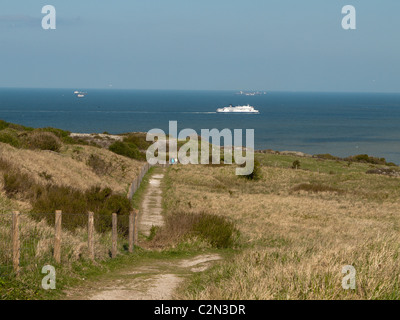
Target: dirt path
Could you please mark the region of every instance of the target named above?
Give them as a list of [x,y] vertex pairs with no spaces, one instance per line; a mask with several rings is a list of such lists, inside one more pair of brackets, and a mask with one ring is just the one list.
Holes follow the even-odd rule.
[[139,232],[145,235],[149,237],[152,226],[163,226],[162,205],[162,195],[161,182],[164,177],[164,171],[160,171],[160,173],[156,172],[149,180],[149,184],[146,191],[141,208],[140,212],[139,221]]
[[[131,267],[126,267],[113,273],[109,273],[105,274],[93,281],[89,281],[76,288],[70,289],[67,293],[66,300],[169,300],[174,298],[174,292],[186,277],[196,272],[200,272],[204,271],[216,261],[222,258],[216,254],[203,254],[190,259],[175,259],[167,260],[147,259],[135,266]],[[148,236],[152,226],[160,226],[163,224],[162,209],[162,196],[161,181],[164,176],[162,169],[156,171],[150,179],[149,184],[145,193],[139,219],[139,232]]]
[[200,272],[205,270],[209,267],[217,260],[222,258],[216,254],[206,254],[197,256],[191,259],[186,259],[170,261],[151,261],[139,266],[122,270],[112,274],[106,274],[102,278],[86,283],[82,286],[68,291],[66,299],[69,300],[169,300],[174,298],[174,293],[177,288],[185,278],[195,272]]

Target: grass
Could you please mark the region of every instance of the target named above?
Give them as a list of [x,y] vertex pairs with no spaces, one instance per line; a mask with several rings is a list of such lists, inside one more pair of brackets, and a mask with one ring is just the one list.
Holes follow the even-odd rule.
[[58,266],[53,263],[56,268],[56,290],[47,290],[42,289],[41,284],[42,280],[45,275],[41,273],[41,269],[39,267],[29,274],[25,274],[18,278],[12,277],[0,277],[0,300],[44,300],[65,299],[65,290],[69,288],[82,287],[86,283],[107,277],[112,278],[115,273],[126,268],[132,268],[139,265],[153,261],[161,261],[165,260],[172,261],[176,259],[187,258],[192,257],[196,253],[184,252],[175,250],[155,251],[144,250],[136,246],[134,254],[129,254],[123,251],[114,259],[107,259],[99,261],[95,263],[85,260],[76,261],[67,266]]
[[[121,193],[126,192],[127,187],[138,174],[140,169],[144,165],[141,162],[121,156],[115,154],[107,150],[90,146],[62,145],[60,153],[56,153],[47,151],[22,149],[15,148],[7,144],[0,143],[0,151],[2,160],[13,164],[23,172],[27,174],[40,183],[46,184],[49,180],[45,178],[51,175],[53,184],[61,186],[70,186],[83,191],[99,185],[111,188],[114,192]],[[90,160],[94,156],[96,161]],[[105,163],[104,167],[101,163]]]
[[324,185],[317,183],[303,183],[298,185],[297,185],[292,188],[293,191],[304,191],[317,193],[320,192],[337,192],[339,193],[343,191],[340,189]]
[[[56,266],[57,272],[57,285],[60,289],[87,274],[103,271],[118,262],[110,261],[111,225],[111,212],[118,212],[119,250],[122,256],[115,259],[123,263],[128,248],[126,235],[128,222],[128,214],[133,207],[126,197],[127,187],[138,174],[143,164],[135,160],[121,156],[104,149],[87,145],[76,145],[76,141],[69,137],[69,132],[53,128],[33,129],[0,121],[0,208],[0,299],[44,299],[54,297],[62,291],[45,291],[40,288],[41,279],[45,276],[40,273],[42,265],[49,264]],[[12,273],[11,248],[11,213],[15,209],[25,213],[20,216],[21,248],[21,258],[20,263],[22,271],[18,278]],[[62,264],[58,266],[53,259],[54,227],[54,210],[61,210],[65,213],[63,217]],[[95,211],[95,263],[88,260],[87,235],[87,210]]]
[[[20,230],[21,252],[20,264],[21,272],[17,278],[12,270],[11,235],[11,216],[8,212],[17,205],[0,197],[0,205],[3,209],[0,215],[0,263],[0,300],[9,299],[41,299],[54,298],[61,293],[63,288],[78,282],[88,274],[106,272],[108,265],[114,265],[116,261],[110,262],[111,232],[97,229],[94,236],[95,240],[95,251],[96,263],[89,260],[87,241],[87,232],[85,227],[75,228],[70,228],[71,222],[68,215],[63,216],[63,227],[61,264],[57,264],[53,258],[54,230],[54,220],[50,225],[47,221],[55,215],[43,215],[21,214],[20,219]],[[46,291],[41,288],[41,281],[44,276],[41,272],[41,268],[49,264],[56,268],[57,278],[57,291]],[[118,243],[119,255],[116,260],[123,261],[123,257],[128,256],[126,235],[120,229]],[[87,222],[87,216],[80,216],[74,215],[74,219],[81,217]],[[95,217],[95,226],[99,218]],[[120,218],[121,222],[128,222],[124,220]]]
[[[255,157],[263,166],[268,167],[291,168],[293,164],[297,159],[301,164],[301,169],[313,171],[313,172],[328,173],[332,172],[336,174],[346,173],[354,173],[365,172],[368,168],[372,168],[368,164],[362,163],[353,162],[349,164],[347,161],[333,160],[329,159],[317,158],[311,158],[305,157],[300,158],[293,156],[287,155],[265,154],[257,154],[256,152]],[[373,164],[372,167],[376,167]]]
[[119,155],[125,156],[132,159],[143,160],[147,159],[144,153],[139,151],[138,147],[135,144],[128,142],[117,141],[110,145],[109,150]]
[[47,150],[55,152],[59,152],[61,148],[62,144],[60,139],[53,133],[52,132],[38,131],[34,131],[30,133],[29,133],[26,138],[26,144],[28,148],[32,149]]
[[[86,225],[86,219],[82,223],[81,219],[73,219],[74,214],[85,214],[90,211],[94,212],[100,217],[109,216],[113,213],[120,215],[128,215],[132,210],[132,206],[125,194],[119,194],[115,193],[109,188],[93,187],[84,191],[68,186],[60,186],[50,183],[44,184],[38,183],[27,174],[22,172],[10,164],[3,161],[3,165],[8,166],[7,173],[4,173],[3,188],[6,194],[10,197],[15,197],[28,200],[32,206],[31,212],[36,214],[45,213],[53,213],[57,210],[61,210],[65,213],[70,214],[69,225],[70,228],[82,227]],[[108,231],[110,223],[103,225]]]
[[92,168],[92,169],[96,174],[101,176],[106,175],[107,175],[110,170],[112,166],[112,163],[108,162],[108,163],[101,157],[100,156],[92,153],[87,161],[87,165]]
[[141,182],[140,186],[133,196],[132,200],[132,204],[135,209],[140,210],[140,206],[143,200],[146,190],[147,187],[149,183],[150,177],[155,173],[159,172],[160,168],[155,167],[151,167],[144,176]]
[[209,248],[224,249],[235,247],[239,242],[239,232],[236,228],[235,224],[224,217],[219,216],[202,212],[200,213],[193,213],[185,211],[186,212],[169,212],[165,218],[165,225],[160,228],[156,231],[149,237],[151,243],[146,245],[152,248],[162,248],[176,246],[184,242],[186,243],[199,244],[203,247]]
[[[63,266],[57,266],[58,288],[55,292],[44,292],[40,287],[41,276],[39,266],[44,263],[51,263],[53,230],[45,220],[39,222],[26,215],[22,224],[25,244],[22,253],[23,267],[30,271],[18,280],[14,277],[0,277],[0,299],[41,299],[61,297],[61,288],[82,283],[82,278],[94,278],[105,272],[129,265],[135,265],[146,259],[167,259],[172,261],[176,258],[216,250],[225,254],[226,259],[206,272],[194,275],[178,292],[177,299],[400,299],[400,264],[398,259],[400,252],[400,182],[399,177],[366,172],[386,172],[381,160],[363,156],[347,162],[324,154],[319,159],[273,154],[255,154],[259,164],[259,179],[244,179],[235,175],[235,165],[207,166],[186,166],[178,165],[168,168],[163,184],[163,208],[167,224],[165,228],[155,229],[147,244],[162,251],[137,249],[133,255],[126,255],[126,241],[123,235],[119,242],[121,254],[116,260],[109,260],[110,232],[96,232],[96,255],[98,259],[95,264],[85,259],[87,247],[86,231],[82,228],[65,228],[65,244],[63,251]],[[85,202],[89,202],[85,195],[91,195],[105,203],[105,198],[96,197],[109,187],[115,193],[124,193],[141,166],[139,161],[91,146],[67,144],[65,133],[49,129],[62,143],[58,153],[25,149],[24,141],[35,130],[0,121],[0,134],[6,134],[5,143],[0,143],[0,171],[9,175],[0,180],[1,185],[13,199],[8,199],[0,193],[0,239],[3,247],[9,237],[9,216],[5,213],[18,209],[28,212],[43,193],[37,191],[37,186],[51,184],[56,192],[46,205],[58,202],[63,191],[68,194],[72,187],[79,192],[72,197]],[[341,270],[344,265],[353,265],[357,270],[356,290],[343,291]],[[139,208],[151,174],[161,169],[151,168],[133,199],[133,206]],[[20,192],[21,184],[32,196],[31,204],[25,201]],[[13,180],[11,175],[14,165],[20,170],[22,176]],[[1,250],[0,259],[9,259],[6,250]],[[101,183],[102,187],[93,194],[90,190]],[[142,143],[133,137],[127,143]],[[297,160],[301,165],[291,169]],[[103,174],[108,163],[112,164]],[[239,243],[236,228],[240,233]]]
[[[205,273],[196,275],[179,290],[178,299],[400,299],[399,279],[400,265],[398,258],[400,253],[399,178],[387,176],[366,174],[373,164],[363,163],[353,163],[349,166],[346,161],[326,160],[288,156],[263,154],[255,156],[262,166],[262,180],[252,181],[234,176],[234,166],[217,167],[201,166],[174,166],[169,169],[166,179],[169,186],[165,196],[165,210],[208,212],[234,221],[241,234],[243,244],[232,256]],[[341,285],[343,275],[341,271],[344,265],[353,265],[357,270],[356,290],[344,291]],[[300,160],[302,169],[294,170],[290,168],[295,160]]]

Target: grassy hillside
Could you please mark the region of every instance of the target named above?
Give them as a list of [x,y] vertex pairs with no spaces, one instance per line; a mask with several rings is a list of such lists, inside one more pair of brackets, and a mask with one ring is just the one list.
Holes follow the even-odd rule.
[[[28,174],[34,179],[39,182],[46,183],[50,182],[57,185],[73,186],[73,187],[81,190],[85,190],[93,186],[100,185],[104,187],[109,187],[116,192],[126,192],[128,186],[137,174],[142,165],[139,161],[115,154],[105,149],[82,145],[63,145],[59,153],[43,150],[18,149],[4,143],[0,143],[0,157],[17,167]],[[92,158],[98,159],[97,163]]]
[[[119,213],[119,225],[122,233],[127,224],[127,215],[133,208],[126,196],[129,186],[138,173],[144,163],[127,156],[117,154],[108,149],[113,143],[108,135],[97,136],[93,139],[83,139],[71,137],[69,132],[52,128],[35,129],[0,121],[0,299],[30,299],[51,297],[53,293],[42,290],[40,284],[43,276],[40,272],[43,265],[55,263],[52,257],[54,237],[54,211],[60,209],[64,211],[63,227],[62,265],[57,267],[57,282],[60,287],[71,280],[81,278],[83,274],[100,268],[110,258],[111,230],[111,212]],[[21,211],[20,223],[21,255],[20,263],[22,270],[20,277],[16,278],[12,272],[11,229],[11,213],[15,210]],[[89,210],[102,215],[95,218],[95,250],[96,264],[89,260],[87,244],[87,214]],[[119,242],[120,252],[126,252],[126,238],[121,238]],[[135,136],[136,142],[144,138]]]
[[[400,251],[400,181],[398,177],[365,173],[383,166],[364,163],[350,163],[343,161],[265,154],[256,154],[257,159],[261,164],[262,179],[254,181],[235,176],[234,166],[175,166],[170,168],[168,174],[169,187],[165,200],[166,210],[197,213],[206,212],[226,217],[236,224],[242,235],[242,247],[233,258],[226,261],[204,274],[196,276],[181,292],[179,298],[204,299],[400,299],[400,264],[398,259]],[[347,291],[342,288],[342,268],[345,264],[355,266],[357,273],[357,289]],[[292,169],[293,162],[297,160],[301,169]]]

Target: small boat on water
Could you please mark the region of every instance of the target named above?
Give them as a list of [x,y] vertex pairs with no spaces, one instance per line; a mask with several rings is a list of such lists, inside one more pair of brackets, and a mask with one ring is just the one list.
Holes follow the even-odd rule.
[[78,98],[82,98],[86,96],[84,95],[88,94],[86,92],[74,91],[74,93]]
[[254,108],[255,107],[249,105],[245,106],[235,106],[230,105],[229,107],[219,108],[217,110],[218,113],[258,113],[260,112]]

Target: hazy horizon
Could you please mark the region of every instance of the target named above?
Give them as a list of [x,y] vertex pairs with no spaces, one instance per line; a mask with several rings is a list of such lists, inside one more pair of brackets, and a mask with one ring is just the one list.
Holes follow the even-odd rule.
[[240,91],[247,92],[266,92],[266,94],[271,93],[300,93],[308,94],[306,93],[327,94],[391,94],[400,95],[400,90],[399,92],[381,91],[317,91],[307,90],[303,91],[289,90],[277,90],[255,89],[189,89],[191,88],[186,89],[172,88],[173,89],[151,88],[111,88],[89,87],[24,87],[0,87],[0,89],[6,89],[47,90],[94,90],[117,91],[176,91],[178,92],[183,91],[183,92],[187,91],[202,92],[200,91],[209,92],[230,92],[235,93]]
[[[259,90],[278,92],[357,92],[400,93],[400,63],[400,45],[395,37],[396,31],[400,29],[400,21],[397,17],[400,2],[389,0],[380,3],[372,0],[323,2],[315,0],[301,2],[293,0],[251,1],[226,0],[197,2],[180,0],[162,1],[89,1],[81,2],[77,0],[42,2],[3,0],[0,6],[0,35],[2,72],[0,76],[0,87],[33,88],[66,88],[156,90]],[[42,30],[42,6],[52,4],[57,9],[57,30]],[[342,7],[350,3],[357,11],[357,30],[344,30],[341,25]]]

